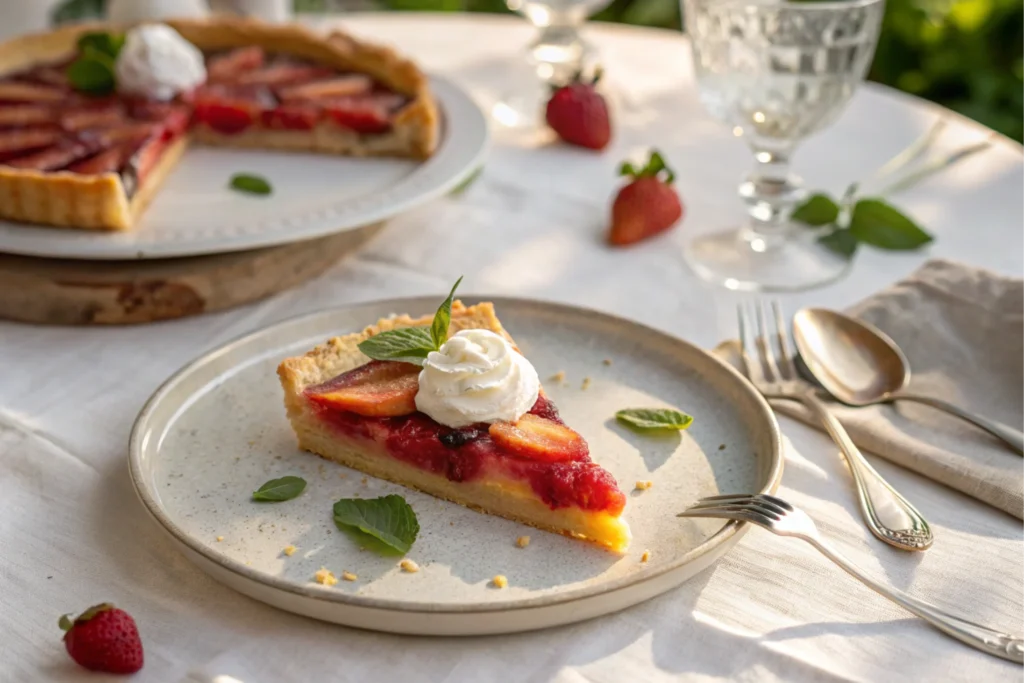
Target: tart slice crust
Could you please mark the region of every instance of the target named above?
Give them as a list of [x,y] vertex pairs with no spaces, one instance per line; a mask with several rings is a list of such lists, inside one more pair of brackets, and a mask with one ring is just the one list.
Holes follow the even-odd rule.
[[[331,339],[302,356],[285,359],[278,368],[287,413],[301,448],[371,475],[401,484],[473,509],[572,537],[589,540],[616,552],[622,552],[628,547],[631,537],[628,525],[622,517],[573,507],[551,509],[524,482],[509,478],[491,477],[486,480],[454,482],[441,475],[414,466],[392,457],[375,442],[358,439],[339,433],[318,417],[303,394],[304,390],[366,363],[369,359],[359,351],[358,344],[369,337],[391,329],[428,325],[433,317],[414,319],[406,315],[381,320],[361,332]],[[451,333],[466,329],[487,329],[510,338],[495,315],[492,303],[483,303],[467,308],[457,300],[452,306]]]

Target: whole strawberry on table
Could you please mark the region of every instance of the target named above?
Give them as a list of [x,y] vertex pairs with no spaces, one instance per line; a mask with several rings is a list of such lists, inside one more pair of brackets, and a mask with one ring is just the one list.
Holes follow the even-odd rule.
[[60,618],[60,626],[65,632],[64,639],[65,647],[74,661],[87,669],[118,674],[130,674],[139,671],[143,666],[144,655],[141,640],[134,620],[128,613],[108,603],[102,603],[88,609],[73,620],[66,614]]
[[571,144],[595,150],[603,150],[611,140],[611,125],[608,107],[604,98],[595,88],[601,76],[601,69],[596,69],[592,78],[584,79],[582,72],[578,72],[568,84],[556,88],[546,106],[546,121],[562,140]]
[[619,174],[630,178],[630,182],[620,189],[613,202],[611,226],[608,235],[608,243],[617,246],[629,245],[668,230],[683,217],[683,206],[673,184],[675,176],[658,151],[652,151],[646,165],[638,169],[627,161],[620,166]]

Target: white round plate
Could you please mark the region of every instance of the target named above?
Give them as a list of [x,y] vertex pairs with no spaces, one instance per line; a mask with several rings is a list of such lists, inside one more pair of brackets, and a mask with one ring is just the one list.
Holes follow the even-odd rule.
[[[318,154],[193,146],[185,154],[132,231],[120,233],[67,229],[0,221],[0,252],[56,258],[111,260],[164,258],[236,251],[300,241],[360,227],[391,217],[454,189],[482,165],[489,139],[486,117],[464,91],[446,79],[433,77],[430,81],[442,115],[442,132],[437,152],[427,161],[381,158],[349,158]],[[228,181],[234,173],[252,173],[268,178],[274,193],[267,197],[241,194],[228,188]]]
[[[423,315],[437,309],[437,297],[385,301],[326,311],[287,321],[229,343],[186,366],[159,389],[143,409],[134,426],[130,446],[130,474],[143,505],[194,562],[229,587],[276,607],[327,621],[383,631],[430,635],[471,635],[520,631],[579,621],[629,607],[672,588],[710,564],[738,540],[746,526],[720,520],[678,519],[675,514],[704,496],[725,492],[774,492],[783,473],[779,431],[768,405],[737,372],[694,345],[626,320],[580,308],[528,300],[493,298],[501,320],[544,379],[564,371],[564,384],[548,379],[544,386],[568,424],[586,436],[594,460],[611,471],[628,497],[625,513],[635,535],[628,553],[620,557],[592,545],[477,512],[358,472],[299,450],[285,414],[275,367],[283,358],[305,352],[332,335],[356,331],[396,311]],[[407,557],[419,564],[419,573],[401,572],[397,559],[362,550],[333,524],[332,505],[339,498],[380,496],[392,493],[402,494],[417,513],[421,531]],[[638,436],[612,419],[619,408],[674,406],[695,416],[690,430],[665,436]],[[279,503],[252,503],[250,494],[267,480],[287,475],[301,475],[309,484],[297,499]],[[357,574],[358,580],[325,587],[312,580],[320,567]],[[501,591],[488,583],[497,574],[507,575],[509,586]],[[654,482],[647,491],[632,490],[639,479]],[[521,535],[532,537],[526,549],[515,546]],[[299,549],[290,558],[281,551],[291,544]]]

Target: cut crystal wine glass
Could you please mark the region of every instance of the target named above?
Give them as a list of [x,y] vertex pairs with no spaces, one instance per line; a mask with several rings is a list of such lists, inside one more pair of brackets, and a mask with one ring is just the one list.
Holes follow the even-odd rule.
[[701,277],[736,290],[799,291],[833,281],[844,273],[850,261],[819,242],[820,232],[796,226],[787,219],[793,208],[807,196],[800,180],[789,172],[790,159],[799,142],[836,121],[873,61],[885,0],[838,0],[830,2],[792,2],[784,0],[682,0],[687,33],[690,39],[700,99],[707,111],[734,129],[751,147],[756,162],[753,170],[738,188],[749,215],[740,228],[693,237],[683,248],[686,260]]

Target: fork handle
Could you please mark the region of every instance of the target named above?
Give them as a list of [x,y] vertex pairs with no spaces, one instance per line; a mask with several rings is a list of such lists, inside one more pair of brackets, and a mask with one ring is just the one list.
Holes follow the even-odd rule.
[[818,536],[800,535],[846,572],[879,594],[898,604],[929,623],[936,628],[978,650],[1020,664],[1024,664],[1024,641],[1020,637],[993,629],[946,612],[932,604],[875,581]]
[[802,401],[821,421],[845,457],[853,477],[863,518],[871,532],[882,541],[902,550],[921,551],[931,546],[934,538],[927,522],[914,506],[893,488],[867,461],[839,421],[813,391],[809,390],[800,396]]
[[890,400],[905,400],[921,403],[956,416],[973,424],[1005,442],[1020,454],[1024,454],[1024,433],[1009,426],[987,418],[943,400],[929,396],[902,392],[898,392],[889,396]]

